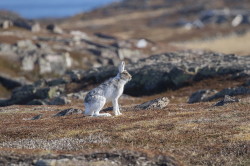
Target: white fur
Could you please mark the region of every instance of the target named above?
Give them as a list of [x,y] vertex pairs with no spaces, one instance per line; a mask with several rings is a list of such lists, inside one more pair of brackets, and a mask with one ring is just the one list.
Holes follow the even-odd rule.
[[119,72],[116,77],[110,79],[106,81],[100,85],[89,92],[86,96],[84,101],[85,109],[86,109],[84,114],[86,115],[93,116],[111,116],[111,114],[107,113],[103,113],[101,114],[99,113],[107,101],[112,101],[113,107],[113,111],[115,115],[116,116],[121,114],[119,107],[118,100],[119,98],[122,94],[124,89],[124,85],[131,79],[131,76],[126,72],[129,76],[129,80],[128,78],[122,78],[121,76],[122,72],[125,72],[125,63],[123,62],[118,66]]

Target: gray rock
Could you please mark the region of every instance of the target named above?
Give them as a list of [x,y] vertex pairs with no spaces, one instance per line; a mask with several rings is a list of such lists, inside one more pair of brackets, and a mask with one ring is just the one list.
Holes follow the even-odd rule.
[[77,114],[82,114],[83,112],[83,111],[79,109],[69,108],[70,109],[66,109],[61,111],[54,115],[54,117],[64,116],[68,115]]
[[117,49],[115,47],[108,45],[100,43],[95,42],[93,41],[82,39],[82,41],[88,45],[87,47],[91,49],[91,48],[94,49],[98,49],[96,50],[101,49],[107,49],[115,51]]
[[233,74],[231,78],[233,79],[246,78],[250,77],[250,70],[244,70],[244,71],[237,73]]
[[8,20],[3,20],[5,21],[0,22],[0,27],[3,29],[9,29],[12,25],[13,27],[13,25],[12,21]]
[[13,51],[11,45],[2,43],[1,45],[0,43],[0,52],[7,54],[13,54]]
[[104,34],[102,33],[95,33],[94,35],[100,38],[108,40],[117,40],[117,38],[113,36]]
[[215,104],[214,106],[222,106],[229,103],[239,102],[239,99],[228,96],[230,95],[225,95],[223,100],[220,101]]
[[[150,56],[149,58],[141,59],[135,63],[130,64],[126,65],[126,69],[130,72],[133,78],[125,87],[125,94],[134,95],[132,96],[148,95],[161,92],[170,89],[174,89],[179,88],[186,85],[192,81],[197,81],[213,77],[226,75],[230,74],[231,75],[245,71],[250,71],[250,56],[238,56],[230,54],[228,55],[209,52],[192,52],[186,51],[184,52],[169,53],[158,55]],[[117,67],[103,67],[92,70],[86,71],[85,75],[81,81],[85,83],[98,84],[111,77],[115,76],[117,72]]]
[[26,49],[33,50],[37,48],[35,44],[32,44],[34,43],[30,40],[19,40],[16,44],[17,47],[20,48],[24,49],[25,48]]
[[[7,100],[0,102],[0,106],[4,106],[16,104],[46,104],[48,103],[44,100],[51,99],[52,99],[59,96],[62,92],[63,90],[62,88],[57,86],[51,87],[37,87],[33,85],[24,85],[26,86],[22,86],[13,90],[11,98]],[[41,99],[39,100],[34,100],[36,99]]]
[[36,120],[41,119],[43,115],[42,114],[38,114],[40,115],[37,115],[31,118],[30,120]]
[[35,89],[34,94],[36,99],[45,99],[49,98],[50,99],[56,97],[60,95],[60,88],[55,86],[56,87],[51,87],[37,88]]
[[42,74],[47,73],[51,73],[53,70],[53,72],[61,75],[64,74],[68,67],[69,68],[70,68],[72,64],[72,60],[68,52],[63,54],[44,54],[43,57],[39,58],[38,60],[40,72]]
[[[119,49],[118,50],[118,54],[121,60],[125,59],[125,58],[129,59],[133,59],[133,61],[135,57],[136,59],[137,57],[137,61],[141,56],[142,58],[140,51],[138,50],[134,50],[123,48]],[[132,58],[133,56],[134,58]]]
[[35,162],[35,166],[50,166],[55,165],[56,161],[54,158],[54,160],[52,159],[49,160],[49,159],[44,160],[46,159],[42,159],[40,160],[39,160]]
[[21,69],[25,71],[33,71],[35,67],[36,59],[37,61],[37,56],[35,55],[26,55],[28,56],[24,56],[21,60],[22,65]]
[[68,75],[73,82],[78,82],[83,79],[83,78],[85,75],[85,71],[83,70],[69,70],[64,74]]
[[66,98],[67,97],[59,96],[61,97],[56,97],[49,102],[49,105],[62,105],[69,104],[71,101]]
[[125,40],[118,40],[118,41],[112,44],[112,46],[119,48],[124,48],[131,49],[133,44],[129,41]]
[[235,17],[232,21],[231,23],[233,27],[236,27],[240,25],[243,21],[243,16],[239,14],[240,15],[235,16]]
[[46,81],[46,84],[49,86],[55,86],[65,84],[69,82],[65,79],[63,78],[55,78],[57,79],[53,79]]
[[31,30],[31,25],[34,23],[21,18],[19,18],[14,20],[13,21],[13,25],[17,27],[23,28],[29,30]]
[[6,74],[0,73],[0,82],[4,87],[8,89],[12,89],[28,84],[29,84],[31,83],[24,78],[23,77],[19,78],[13,78],[10,76]]
[[71,93],[66,96],[74,99],[82,100],[83,101],[85,97],[88,92],[87,92],[79,91],[81,92]]
[[228,88],[224,89],[221,91],[215,94],[210,97],[207,98],[207,101],[210,101],[216,99],[221,98],[225,96],[232,96],[241,95],[245,95],[250,94],[250,88],[244,87],[240,86],[242,87]]
[[27,105],[45,105],[48,103],[42,100],[36,99],[33,100],[27,103]]
[[135,109],[139,109],[143,110],[150,109],[161,109],[166,108],[170,101],[169,100],[167,97],[160,97],[162,98],[158,98],[144,103],[136,106]]
[[9,59],[11,59],[15,61],[20,61],[21,65],[21,69],[25,71],[33,71],[38,65],[39,71],[40,69],[40,74],[52,73],[59,74],[64,74],[65,71],[72,66],[73,62],[73,60],[68,52],[62,53],[57,53],[53,52],[49,46],[45,44],[41,43],[35,44],[30,40],[21,40],[16,43],[16,44],[12,45],[6,44],[0,44],[0,52],[4,54],[2,55],[8,56]]
[[40,32],[41,30],[40,24],[38,23],[34,23],[36,24],[31,25],[30,30],[33,32]]
[[199,91],[193,93],[189,98],[188,103],[193,103],[205,101],[208,101],[208,97],[209,98],[213,95],[217,93],[219,91],[214,90],[204,89],[203,90],[199,90]]
[[47,24],[47,28],[46,26],[47,30],[49,30],[54,33],[61,34],[63,33],[63,30],[58,26],[54,24],[49,24],[48,26]]
[[39,58],[38,60],[39,68],[39,72],[40,74],[51,73],[52,71],[51,64],[44,58]]

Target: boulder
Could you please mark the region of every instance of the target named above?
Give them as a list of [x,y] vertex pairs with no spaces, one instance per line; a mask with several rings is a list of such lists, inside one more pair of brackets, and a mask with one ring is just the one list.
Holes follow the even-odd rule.
[[35,55],[29,54],[29,55],[22,57],[21,60],[22,67],[20,68],[24,71],[33,71],[35,67],[35,64],[37,60],[37,55]]
[[33,32],[39,32],[41,28],[40,29],[40,24],[36,22],[28,20],[21,18],[17,18],[19,19],[16,19],[12,21],[14,26],[22,28],[29,30]]
[[3,74],[0,73],[0,84],[1,84],[6,88],[11,90],[18,87],[25,85],[31,83],[29,82],[24,78],[23,77],[19,78],[14,78],[5,74],[1,73]]
[[204,90],[200,90],[198,91],[193,93],[189,98],[188,103],[193,103],[205,101],[208,101],[209,98],[218,92],[219,91],[207,89],[202,89]]
[[67,98],[63,96],[58,96],[60,97],[56,97],[49,102],[49,105],[62,105],[69,104],[71,101],[67,99]]
[[45,54],[41,57],[38,60],[39,67],[40,71],[41,74],[55,72],[53,73],[59,74],[61,75],[65,73],[66,70],[72,66],[72,60],[68,52],[63,54]]
[[49,87],[54,86],[60,85],[68,83],[68,80],[67,80],[63,78],[54,78],[56,79],[47,80],[46,83]]
[[134,50],[125,48],[121,48],[119,49],[118,49],[117,53],[118,55],[120,60],[128,59],[132,61],[133,62],[135,62],[139,60],[141,56],[141,52],[138,50]]
[[47,105],[47,102],[43,101],[44,100],[35,99],[27,103],[27,105]]
[[49,26],[48,24],[46,28],[48,28],[46,29],[54,33],[58,34],[62,34],[63,32],[63,30],[58,26],[54,24],[49,24]]
[[70,34],[74,37],[72,38],[76,41],[81,41],[79,40],[84,39],[89,40],[89,36],[84,32],[80,31],[70,31]]
[[34,84],[32,85],[25,85],[17,88],[13,90],[11,98],[7,100],[3,100],[0,102],[0,106],[4,106],[16,104],[20,104],[24,105],[25,104],[34,105],[47,104],[47,102],[46,100],[55,98],[56,97],[60,96],[60,94],[65,90],[61,87],[56,86],[50,87],[37,86]]
[[108,40],[117,40],[117,38],[113,36],[101,33],[95,33],[94,35],[100,38]]
[[207,101],[210,101],[215,99],[222,98],[227,95],[228,96],[244,95],[250,94],[250,88],[241,86],[240,87],[230,88],[226,88],[219,92],[215,94],[210,97],[207,98]]
[[231,23],[233,27],[235,27],[241,24],[243,20],[243,16],[242,15],[239,15],[235,16],[235,17],[232,21]]
[[36,24],[31,25],[30,30],[33,32],[40,32],[41,31],[41,27],[39,23],[34,23]]
[[37,49],[37,46],[34,44],[33,43],[31,40],[20,40],[15,44],[18,48],[23,49],[33,50]]
[[85,97],[88,92],[87,92],[79,91],[81,92],[71,93],[66,96],[68,97],[79,100],[83,101]]
[[9,29],[12,25],[13,27],[13,25],[12,21],[8,20],[5,20],[0,22],[0,27],[3,29]]
[[7,44],[0,44],[0,52],[12,59],[16,61],[20,61],[21,65],[21,69],[25,71],[33,71],[37,65],[40,71],[40,74],[51,73],[60,74],[64,74],[65,71],[73,65],[73,60],[68,52],[60,53],[56,53],[53,51],[51,49],[48,45],[42,43],[38,43],[34,44],[31,40],[19,40],[18,42],[13,45]]
[[66,109],[61,111],[54,115],[54,117],[65,116],[75,114],[82,114],[83,112],[83,111],[79,109],[69,108],[70,109]]
[[239,102],[239,99],[228,96],[230,95],[225,95],[223,100],[220,101],[215,104],[214,106],[222,106],[226,104],[237,102]]
[[44,58],[39,58],[38,61],[39,68],[39,72],[40,74],[51,73],[52,71],[51,64]]
[[170,101],[169,100],[167,97],[160,97],[162,98],[158,98],[144,103],[139,105],[135,106],[135,109],[143,110],[154,109],[162,109],[166,108]]
[[69,76],[71,81],[76,82],[80,82],[78,81],[82,80],[85,75],[85,72],[87,71],[83,70],[68,70],[64,73]]
[[111,45],[118,48],[124,48],[131,49],[132,47],[132,43],[130,41],[126,40],[119,40],[117,41]]
[[[230,54],[226,55],[209,52],[192,52],[186,51],[184,52],[168,53],[157,55],[150,56],[150,57],[138,60],[137,62],[126,65],[126,68],[132,76],[132,80],[126,84],[124,93],[134,96],[149,95],[157,93],[162,92],[168,89],[174,89],[182,87],[188,84],[192,81],[198,81],[204,79],[213,77],[226,75],[230,74],[231,75],[245,71],[250,71],[250,56],[238,56]],[[107,79],[116,75],[118,71],[116,66],[111,67],[103,67],[92,70],[86,71],[85,75],[82,79],[81,82],[93,84],[99,84]]]
[[[193,81],[197,81],[211,77],[228,75],[232,76],[242,72],[249,73],[250,67],[249,63],[250,61],[250,56],[240,56],[220,54],[208,52],[194,52],[184,51],[186,52],[167,53],[158,55],[154,55],[147,58],[141,59],[135,63],[127,64],[125,68],[132,76],[132,80],[125,85],[124,93],[133,96],[150,95],[163,92],[169,89],[176,89],[189,84]],[[116,76],[118,71],[117,66],[105,66],[107,67],[94,68],[88,71],[80,70],[71,70],[67,71],[65,76],[59,79],[42,81],[35,82],[33,85],[28,85],[18,88],[13,91],[11,99],[5,101],[1,101],[0,103],[6,103],[3,105],[20,104],[26,104],[34,100],[52,101],[54,97],[59,97],[65,90],[65,85],[73,83],[79,85],[84,89],[94,85],[99,84],[112,77]],[[243,87],[229,88],[225,89],[217,93],[214,91],[200,91],[193,95],[194,99],[190,99],[190,103],[198,101],[209,101],[229,95],[231,96],[249,94],[250,92],[249,88],[242,86]],[[248,78],[248,75],[244,75],[240,76]],[[81,94],[79,98],[83,98]],[[68,102],[63,101],[63,104]]]

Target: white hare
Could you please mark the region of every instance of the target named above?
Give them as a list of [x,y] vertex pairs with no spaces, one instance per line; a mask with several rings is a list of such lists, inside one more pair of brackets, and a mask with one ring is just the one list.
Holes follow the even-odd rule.
[[124,61],[122,61],[118,68],[119,69],[119,73],[113,78],[111,78],[89,92],[86,96],[84,100],[85,109],[85,113],[83,114],[90,116],[111,116],[111,114],[107,113],[99,113],[107,101],[112,101],[113,107],[113,111],[115,115],[115,116],[120,115],[121,115],[121,113],[119,109],[118,100],[119,98],[122,94],[124,89],[124,85],[133,78],[132,77],[125,69],[125,65]]

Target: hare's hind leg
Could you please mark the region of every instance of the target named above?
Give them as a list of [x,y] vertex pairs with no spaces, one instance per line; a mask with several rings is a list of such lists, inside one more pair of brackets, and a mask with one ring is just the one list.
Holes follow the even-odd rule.
[[91,110],[94,110],[94,114],[91,116],[99,116],[97,117],[102,116],[111,116],[111,114],[107,113],[99,113],[104,106],[106,102],[106,98],[102,96],[97,96],[95,100],[91,105]]
[[94,112],[93,108],[92,110],[90,104],[88,103],[84,103],[85,107],[85,110],[84,115],[89,116],[93,116]]

